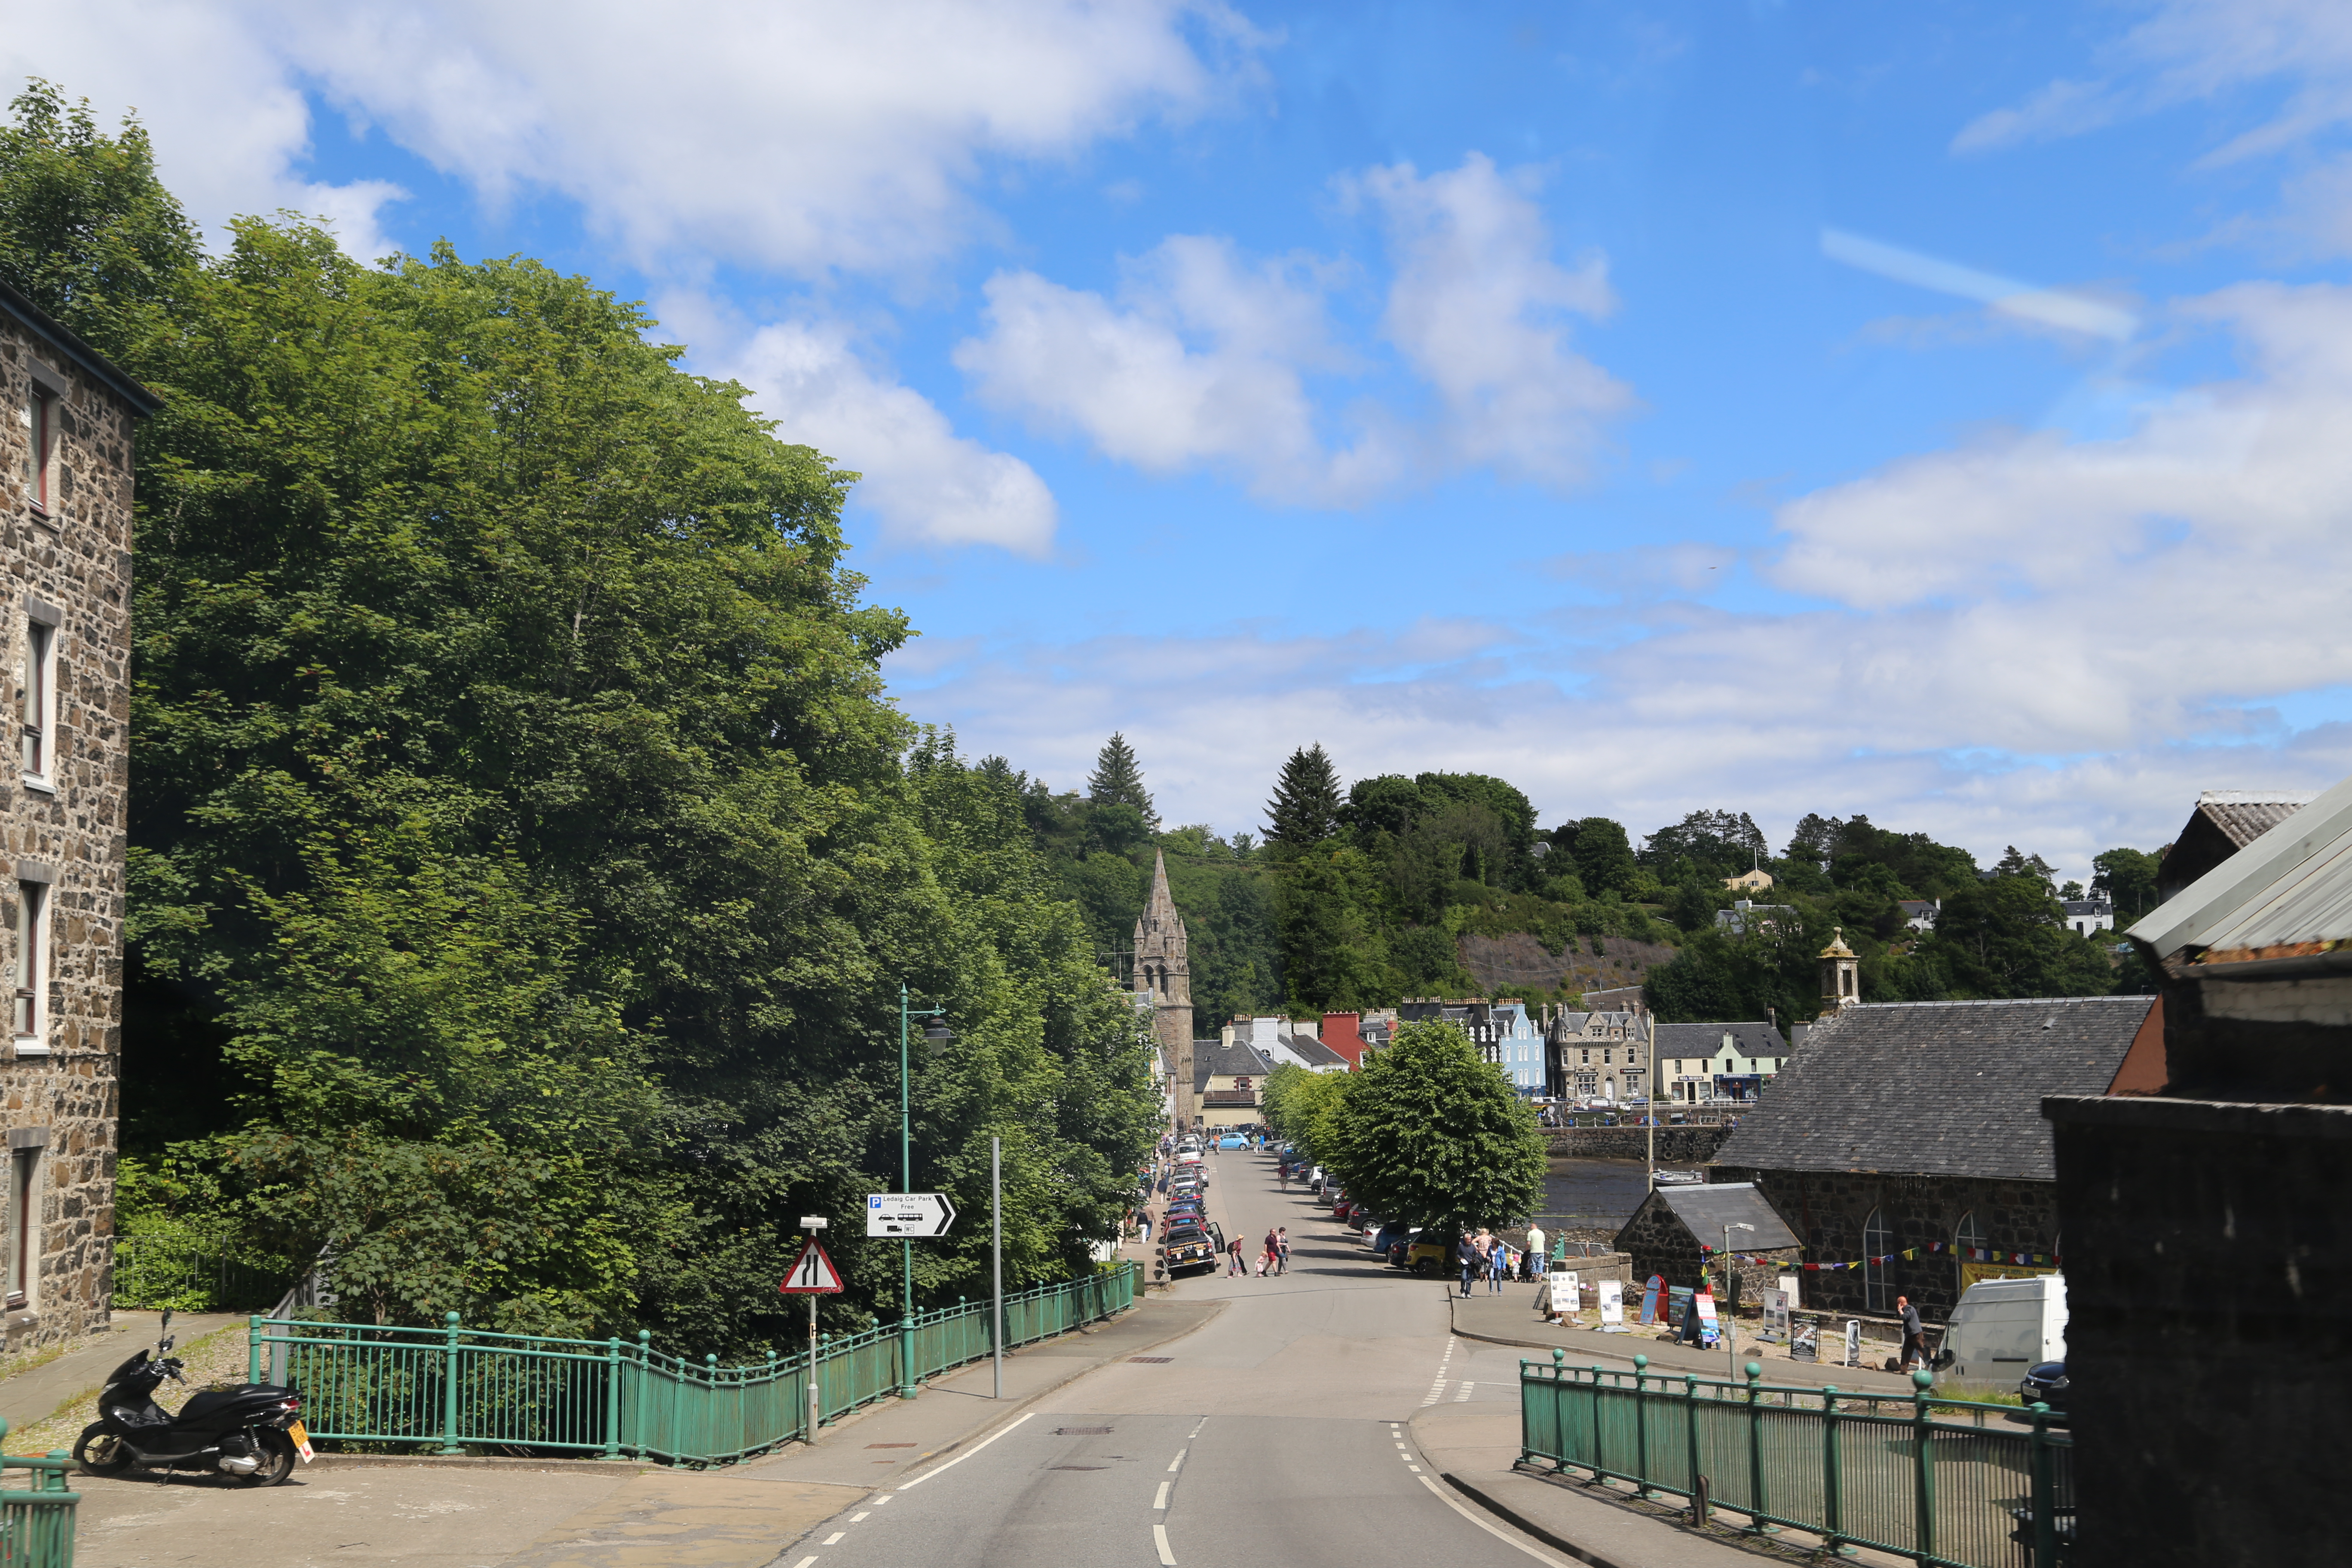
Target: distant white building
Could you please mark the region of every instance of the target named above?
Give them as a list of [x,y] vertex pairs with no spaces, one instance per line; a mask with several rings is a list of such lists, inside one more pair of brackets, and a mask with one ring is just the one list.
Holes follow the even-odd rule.
[[1315,1022],[1297,1022],[1279,1016],[1236,1018],[1221,1031],[1226,1045],[1247,1045],[1273,1066],[1294,1065],[1317,1072],[1344,1072],[1350,1069],[1346,1058],[1321,1044]]
[[1932,931],[1940,910],[1940,900],[1898,900],[1898,907],[1908,929],[1922,932]]
[[2086,936],[2099,931],[2112,931],[2115,927],[2114,907],[2110,902],[2101,900],[2062,900],[2064,921],[2076,934]]

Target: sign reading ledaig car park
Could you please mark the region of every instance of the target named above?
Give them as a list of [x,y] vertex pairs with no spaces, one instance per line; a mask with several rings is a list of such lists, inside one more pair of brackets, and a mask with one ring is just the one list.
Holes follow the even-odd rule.
[[870,1237],[935,1237],[946,1235],[957,1212],[943,1194],[868,1194],[866,1233]]

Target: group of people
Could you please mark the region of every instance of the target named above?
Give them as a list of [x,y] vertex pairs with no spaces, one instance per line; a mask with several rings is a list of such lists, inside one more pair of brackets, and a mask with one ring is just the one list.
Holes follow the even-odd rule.
[[[1255,1277],[1262,1278],[1286,1273],[1289,1254],[1289,1242],[1286,1226],[1269,1229],[1264,1237],[1263,1249],[1255,1267]],[[1243,1239],[1237,1236],[1230,1241],[1228,1276],[1251,1277],[1252,1272]]]
[[1471,1296],[1475,1280],[1485,1279],[1490,1293],[1501,1293],[1504,1283],[1527,1264],[1532,1255],[1528,1249],[1515,1248],[1487,1229],[1482,1228],[1474,1235],[1464,1235],[1456,1240],[1455,1261],[1460,1270],[1462,1296]]

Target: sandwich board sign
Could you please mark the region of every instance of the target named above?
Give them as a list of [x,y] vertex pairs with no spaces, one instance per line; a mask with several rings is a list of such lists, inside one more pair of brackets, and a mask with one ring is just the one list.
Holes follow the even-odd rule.
[[1646,1326],[1665,1321],[1667,1309],[1666,1293],[1667,1288],[1664,1277],[1654,1274],[1649,1279],[1643,1293],[1639,1322]]
[[1789,1339],[1790,1303],[1789,1292],[1780,1289],[1769,1289],[1759,1291],[1763,1326],[1758,1337],[1761,1340],[1774,1343],[1787,1343]]
[[789,1294],[810,1294],[840,1293],[845,1288],[837,1269],[818,1240],[813,1237],[806,1242],[784,1279],[779,1285],[779,1291]]
[[1718,1343],[1721,1331],[1717,1312],[1717,1304],[1711,1293],[1701,1291],[1696,1296],[1696,1304],[1698,1315],[1702,1347],[1711,1348]]
[[1624,1319],[1622,1282],[1614,1279],[1601,1279],[1598,1285],[1600,1315],[1603,1331],[1627,1332]]

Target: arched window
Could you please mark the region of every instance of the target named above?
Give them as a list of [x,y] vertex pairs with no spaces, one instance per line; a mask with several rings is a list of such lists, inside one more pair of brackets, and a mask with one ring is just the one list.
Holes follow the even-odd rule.
[[1973,1259],[1973,1251],[1987,1247],[1986,1237],[1973,1211],[1969,1211],[1961,1215],[1954,1233],[1954,1247],[1956,1257],[1955,1292],[1964,1291],[1969,1278],[1968,1266]]
[[1874,1312],[1891,1311],[1893,1297],[1889,1285],[1890,1262],[1879,1260],[1893,1251],[1893,1237],[1885,1221],[1882,1210],[1874,1207],[1864,1223],[1863,1239],[1864,1243],[1864,1310]]

